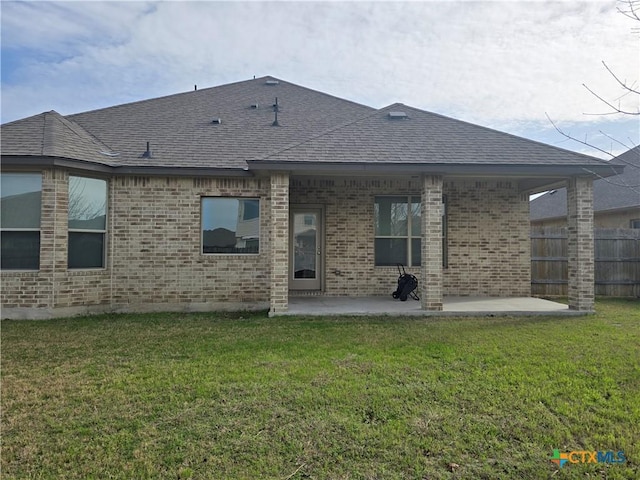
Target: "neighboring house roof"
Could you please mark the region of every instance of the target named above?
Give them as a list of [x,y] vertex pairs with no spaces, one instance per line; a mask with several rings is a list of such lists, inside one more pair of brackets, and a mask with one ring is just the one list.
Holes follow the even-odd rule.
[[[534,185],[548,184],[564,175],[594,172],[605,177],[620,172],[601,160],[403,105],[397,104],[378,110],[270,77],[261,78],[66,116],[49,112],[1,126],[3,163],[10,165],[36,165],[49,164],[73,166],[90,164],[92,169],[128,173],[190,173],[252,175],[248,170],[281,169],[304,171],[310,167],[336,171],[342,168],[358,170],[396,171],[400,168],[431,173],[500,174],[554,176]],[[274,126],[276,101],[278,105],[278,126]],[[151,155],[145,154],[149,141]]]
[[2,197],[0,204],[0,216],[3,226],[9,226],[12,228],[22,228],[29,229],[40,224],[40,208],[42,195],[40,191],[24,193]]
[[220,227],[213,230],[203,230],[203,244],[208,246],[223,247],[230,247],[235,246],[237,242],[236,233],[225,228]]
[[[595,180],[593,186],[594,212],[600,212],[640,207],[640,145],[609,161],[613,164],[625,165],[624,173],[607,178]],[[566,188],[563,187],[546,193],[530,202],[530,220],[535,221],[564,217],[567,213],[567,207]]]

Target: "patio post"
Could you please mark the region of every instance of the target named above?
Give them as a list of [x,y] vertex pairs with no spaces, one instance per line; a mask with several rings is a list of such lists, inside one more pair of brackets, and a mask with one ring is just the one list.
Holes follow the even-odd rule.
[[421,275],[420,290],[421,306],[423,310],[443,310],[443,293],[442,284],[443,280],[442,257],[442,201],[443,181],[441,176],[432,176],[424,175],[422,179],[421,206]]
[[583,311],[594,311],[594,248],[593,203],[593,182],[592,178],[574,177],[567,182],[567,214],[568,236],[567,242],[568,264],[568,291],[569,309]]
[[270,207],[271,236],[269,249],[271,270],[270,285],[270,316],[288,311],[288,279],[289,257],[289,173],[275,172],[271,174]]

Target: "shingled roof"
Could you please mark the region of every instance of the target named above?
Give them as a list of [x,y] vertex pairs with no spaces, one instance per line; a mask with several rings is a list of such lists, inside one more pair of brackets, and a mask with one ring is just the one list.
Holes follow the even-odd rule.
[[[96,110],[63,117],[54,111],[2,125],[2,155],[39,156],[53,156],[76,160],[87,160],[109,166],[245,169],[247,159],[255,158],[310,137],[348,119],[357,118],[374,110],[369,107],[270,77],[256,79]],[[55,149],[43,148],[43,119],[53,118],[84,131],[84,135],[76,137],[55,135]],[[274,126],[276,97],[278,101],[278,126]],[[92,146],[87,143],[86,138],[99,137],[99,141]],[[148,141],[152,157],[143,156]],[[220,119],[220,123],[213,123],[213,119]]]
[[373,170],[380,172],[404,171],[447,174],[491,174],[548,177],[541,181],[521,185],[523,189],[537,187],[573,174],[610,176],[622,170],[597,159],[397,103],[378,110],[271,77],[255,79],[66,116],[49,112],[1,126],[3,163],[13,165],[57,164],[64,165],[90,164],[92,168],[125,173],[160,172],[175,174],[190,173],[251,175],[261,170],[307,171],[311,168],[327,172]]
[[[600,212],[631,208],[640,207],[640,145],[611,160],[611,164],[626,165],[623,173],[608,178],[595,180],[593,186],[594,212]],[[548,219],[565,217],[567,213],[567,207],[566,188],[560,188],[546,193],[530,202],[530,217],[532,221],[536,221]]]
[[395,167],[402,165],[433,165],[442,167],[479,165],[544,167],[549,166],[571,166],[600,168],[608,164],[593,157],[565,150],[509,134],[397,103],[367,114],[361,118],[321,133],[310,139],[250,162],[251,169],[263,165],[304,163],[319,164],[389,164]]
[[110,148],[88,132],[83,127],[54,111],[49,111],[21,120],[1,125],[2,142],[1,149],[3,155],[70,158],[80,160],[100,163],[106,161],[111,153]]

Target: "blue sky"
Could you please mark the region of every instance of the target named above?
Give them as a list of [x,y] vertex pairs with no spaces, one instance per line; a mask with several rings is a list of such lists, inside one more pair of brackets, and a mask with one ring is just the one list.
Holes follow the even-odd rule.
[[564,130],[616,154],[626,150],[618,141],[630,146],[640,143],[639,116],[593,115],[610,111],[584,88],[583,84],[624,108],[638,111],[638,96],[627,95],[601,65],[604,60],[620,78],[637,87],[640,68],[640,26],[616,11],[617,0],[577,2],[573,1],[524,1],[318,2],[1,2],[2,79],[1,83],[2,123],[51,110],[67,114],[191,90],[196,83],[201,88],[269,75],[378,108],[399,102],[581,152],[602,155],[556,133],[546,114]]

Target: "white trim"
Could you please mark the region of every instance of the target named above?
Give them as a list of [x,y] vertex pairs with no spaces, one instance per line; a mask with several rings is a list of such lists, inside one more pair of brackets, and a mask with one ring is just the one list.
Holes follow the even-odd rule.
[[[325,207],[321,204],[290,204],[289,209],[289,264],[287,268],[288,274],[289,290],[295,290],[324,291],[326,287],[326,258]],[[297,279],[293,278],[294,255],[295,251],[293,247],[293,237],[294,233],[293,216],[297,213],[315,213],[318,215],[317,238],[317,244],[316,248],[320,248],[320,257],[317,261],[318,288],[310,288],[304,284],[300,285],[306,279]],[[294,285],[295,281],[299,285]],[[316,279],[307,279],[311,281]],[[311,283],[310,281],[305,283]]]

